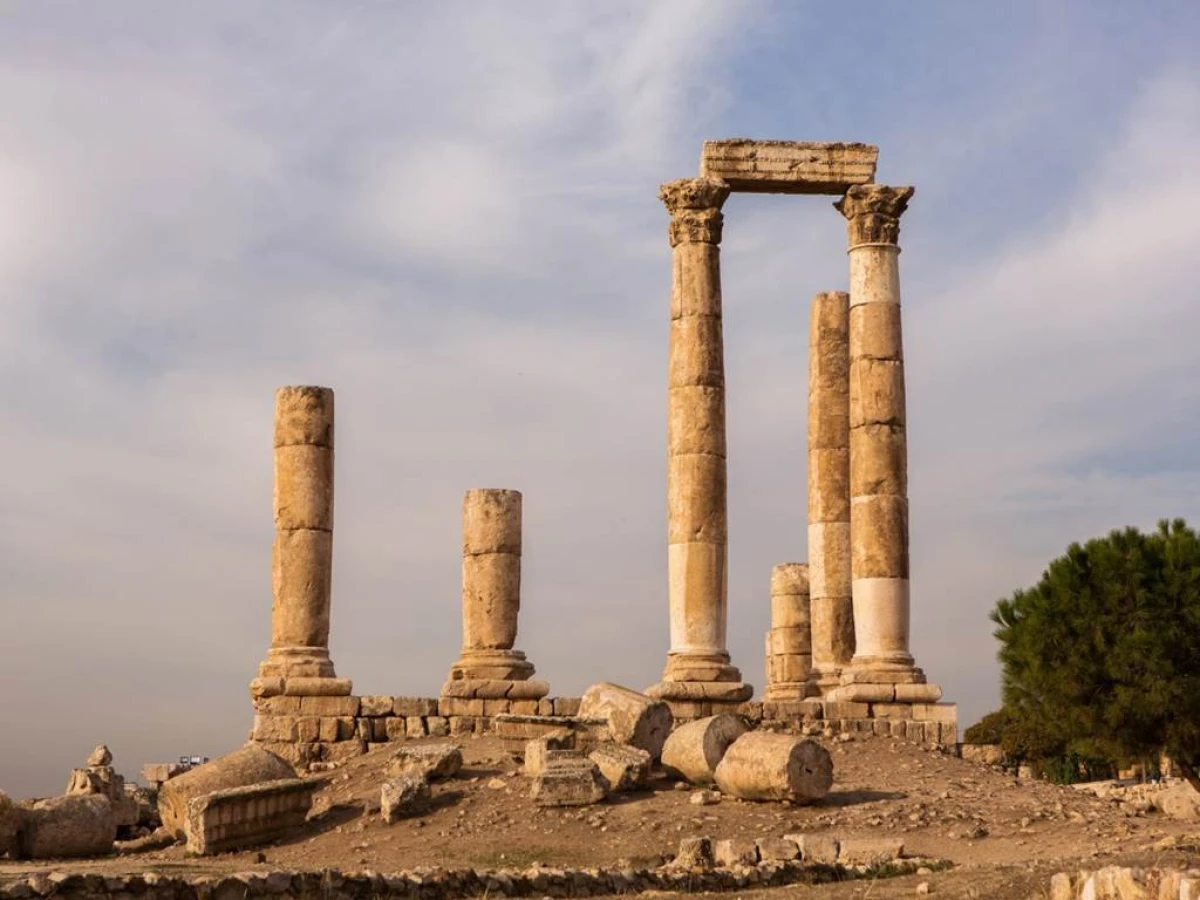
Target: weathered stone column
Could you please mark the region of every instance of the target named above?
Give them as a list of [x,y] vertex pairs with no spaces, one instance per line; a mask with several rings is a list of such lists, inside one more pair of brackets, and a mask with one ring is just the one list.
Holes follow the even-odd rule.
[[[852,187],[836,206],[848,220],[850,275],[849,347],[850,361],[850,466],[852,591],[856,646],[850,669],[842,680],[867,683],[863,688],[840,692],[847,699],[891,700],[895,695],[883,687],[875,694],[868,685],[924,682],[924,674],[916,668],[909,647],[910,609],[905,390],[898,263],[899,222],[914,189],[871,184]],[[908,690],[909,699],[938,699],[940,688],[920,693],[938,695],[916,697]]]
[[349,695],[352,687],[350,680],[337,678],[328,650],[332,561],[334,464],[334,394],[330,388],[302,386],[280,388],[276,394],[274,441],[274,513],[276,533],[272,556],[272,644],[251,687],[252,696],[291,695]]
[[669,236],[673,250],[668,393],[668,592],[671,642],[663,680],[648,693],[667,700],[741,702],[754,692],[731,662],[726,648],[727,586],[726,456],[722,319],[719,252],[722,224],[721,207],[730,192],[727,184],[718,178],[682,179],[663,185],[659,195],[671,216]]
[[850,454],[849,445],[849,293],[824,291],[813,296],[810,321],[810,368],[808,402],[808,543],[811,615],[813,680],[822,692],[838,685],[842,669],[849,665],[855,649],[854,618],[851,596]]
[[535,670],[523,652],[514,649],[518,624],[522,543],[522,494],[516,490],[476,489],[466,492],[463,504],[463,538],[462,589],[463,643],[461,657],[453,665],[441,695],[447,697],[533,699],[544,697],[550,689],[544,681],[530,680]]
[[767,684],[764,694],[764,700],[802,700],[811,693],[809,679],[812,660],[812,640],[810,610],[809,566],[801,563],[785,563],[774,567],[771,574],[771,629],[766,636],[766,664]]

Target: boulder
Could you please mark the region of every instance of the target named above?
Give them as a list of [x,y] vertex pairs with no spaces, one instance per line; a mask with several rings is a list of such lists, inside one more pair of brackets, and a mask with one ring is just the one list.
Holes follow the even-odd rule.
[[112,852],[117,827],[114,819],[112,804],[108,798],[99,794],[63,796],[35,802],[23,809],[19,835],[19,854],[26,858],[41,859],[107,855]]
[[238,750],[205,764],[198,766],[163,783],[158,793],[158,807],[163,825],[179,838],[185,838],[185,825],[187,817],[187,804],[192,799],[209,793],[266,782],[296,778],[295,770],[287,762],[256,744],[251,743]]
[[96,746],[88,758],[87,763],[87,767],[110,766],[113,759],[112,753],[106,745],[102,743]]
[[711,784],[714,780],[716,768],[724,756],[729,746],[749,730],[744,721],[736,715],[726,713],[693,721],[679,726],[666,740],[663,747],[661,760],[663,768],[670,774],[695,784]]
[[530,796],[535,805],[553,807],[590,805],[604,800],[609,787],[595,762],[585,757],[573,760],[565,759],[555,763],[540,774],[534,777]]
[[791,735],[759,731],[750,731],[738,738],[729,748],[715,772],[715,782],[724,795],[751,800],[786,800],[796,803],[806,803],[820,800],[828,793],[833,781],[832,759],[828,751],[816,742]]
[[461,770],[463,759],[461,750],[457,745],[450,743],[435,743],[400,747],[394,753],[388,769],[393,775],[416,774],[428,781],[444,780],[453,777]]
[[17,835],[20,822],[21,811],[16,807],[6,793],[0,790],[0,858],[7,854],[11,857],[15,857],[17,852]]
[[654,761],[660,757],[664,743],[671,731],[673,719],[669,706],[663,700],[657,700],[639,692],[611,683],[603,682],[589,687],[581,699],[579,717],[586,719],[593,718],[606,720],[611,739],[617,743],[637,747],[648,752]]
[[1200,820],[1200,794],[1185,781],[1182,781],[1160,792],[1155,799],[1156,804],[1166,816],[1175,820],[1196,822]]
[[589,758],[597,765],[613,792],[635,791],[644,788],[648,780],[651,764],[650,754],[645,750],[634,746],[606,743],[597,747],[589,754]]
[[381,788],[381,814],[384,822],[390,824],[401,818],[418,811],[431,799],[431,789],[429,783],[419,772],[410,771],[385,780]]

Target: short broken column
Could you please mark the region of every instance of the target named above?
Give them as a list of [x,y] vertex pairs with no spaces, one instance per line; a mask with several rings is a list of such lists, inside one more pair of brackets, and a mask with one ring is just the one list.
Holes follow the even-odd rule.
[[849,294],[845,292],[821,292],[813,297],[810,322],[810,366],[808,404],[808,557],[811,611],[813,681],[821,694],[837,685],[843,669],[849,665],[855,649],[854,618],[851,588],[850,460],[849,437]]
[[337,679],[329,652],[333,525],[334,471],[334,392],[329,388],[310,386],[281,387],[276,393],[274,440],[274,513],[276,533],[272,556],[272,585],[273,589],[271,646],[250,691],[255,698],[276,695],[349,695],[353,687],[349,679]]
[[668,390],[668,459],[667,463],[669,652],[662,680],[647,693],[671,702],[743,702],[752,695],[752,686],[743,684],[740,671],[732,665],[726,645],[727,605],[727,510],[724,372],[719,252],[722,224],[721,208],[730,190],[720,178],[680,179],[661,186],[660,197],[671,216],[669,239],[673,249]]
[[932,684],[923,689],[905,688],[903,699],[885,686],[925,682],[909,650],[910,606],[906,410],[898,257],[899,218],[906,209],[914,188],[873,184],[852,187],[836,206],[848,221],[850,273],[850,468],[852,589],[856,644],[850,670],[841,676],[851,687],[838,690],[840,699],[929,701],[939,699],[941,690]]
[[514,649],[518,624],[522,543],[522,496],[519,491],[496,489],[474,489],[466,493],[463,505],[463,544],[462,587],[463,642],[460,658],[454,663],[442,691],[443,697],[510,699],[538,699],[547,695],[550,687],[543,681],[531,680],[535,670],[523,652]]
[[766,665],[767,683],[763,698],[768,701],[801,700],[810,694],[810,684],[812,636],[810,622],[809,568],[804,563],[785,563],[774,567],[771,574],[771,629],[766,636]]

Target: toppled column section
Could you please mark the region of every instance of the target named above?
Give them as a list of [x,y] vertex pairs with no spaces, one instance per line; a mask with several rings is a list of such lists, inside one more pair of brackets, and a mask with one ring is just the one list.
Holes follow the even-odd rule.
[[733,139],[704,142],[700,166],[701,176],[724,179],[734,192],[841,195],[852,185],[871,183],[874,179],[878,152],[878,147],[859,143]]
[[474,698],[539,699],[549,694],[547,682],[532,679],[535,669],[523,652],[514,649],[518,625],[522,540],[522,494],[516,490],[475,489],[467,492],[463,504],[463,541],[462,588],[463,644],[461,656],[453,665],[442,691],[442,697]]
[[811,611],[813,681],[821,693],[837,686],[842,670],[850,664],[855,648],[854,619],[851,586],[851,542],[849,390],[849,294],[845,292],[822,292],[813,297],[810,322],[810,365],[808,407],[808,546]]
[[272,557],[272,584],[273,590],[271,647],[250,688],[256,698],[280,695],[350,695],[353,686],[348,679],[337,679],[328,650],[332,564],[334,475],[334,394],[330,388],[309,386],[281,387],[276,394],[274,441],[274,512],[276,535]]
[[662,749],[662,765],[668,774],[695,784],[711,784],[714,780],[714,774],[730,745],[748,731],[747,726],[742,718],[733,714],[725,713],[686,723],[675,729],[667,739]]
[[249,744],[240,749],[189,771],[164,783],[158,794],[158,806],[163,826],[179,838],[187,838],[189,802],[207,795],[270,782],[291,782],[296,780],[296,773],[288,763],[255,744]]
[[818,743],[790,735],[759,731],[750,731],[738,738],[728,749],[715,771],[715,780],[722,793],[741,799],[787,801],[803,803],[820,800],[828,793],[833,781],[832,759],[828,751]]
[[206,855],[268,843],[304,825],[310,809],[313,795],[320,785],[315,781],[292,778],[215,791],[192,798],[187,802],[184,829],[188,853]]
[[[852,592],[856,642],[850,670],[841,677],[849,685],[837,690],[838,699],[883,702],[895,700],[936,701],[942,693],[936,686],[912,687],[926,682],[909,651],[910,610],[906,414],[898,258],[899,218],[906,209],[914,188],[872,184],[854,187],[835,205],[848,221],[850,273],[849,355],[850,359],[850,464]],[[900,698],[893,686],[908,685]]]
[[671,216],[669,236],[673,250],[668,391],[668,591],[670,647],[662,681],[647,692],[670,702],[711,702],[738,703],[749,699],[753,691],[730,661],[726,645],[727,607],[727,491],[725,401],[719,247],[722,225],[721,207],[729,193],[729,185],[716,178],[682,179],[663,185],[659,195]]
[[665,742],[672,729],[673,717],[668,705],[663,701],[613,683],[602,682],[588,688],[581,699],[579,718],[606,721],[610,739],[617,743],[640,748],[650,754],[653,761],[659,759]]

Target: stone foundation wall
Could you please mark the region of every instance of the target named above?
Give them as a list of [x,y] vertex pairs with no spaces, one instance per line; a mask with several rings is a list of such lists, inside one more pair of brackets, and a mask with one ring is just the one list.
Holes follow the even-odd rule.
[[[549,698],[525,700],[374,696],[312,697],[281,696],[257,699],[251,739],[294,764],[320,770],[367,752],[372,745],[426,737],[442,737],[505,732],[499,736],[510,737],[512,717],[537,719],[536,724],[549,724],[551,718],[573,719],[579,712],[580,698]],[[740,714],[754,726],[810,733],[862,733],[888,736],[930,746],[953,747],[957,745],[957,717],[955,704],[865,703],[815,700],[736,703],[669,701],[677,723],[725,712]]]

